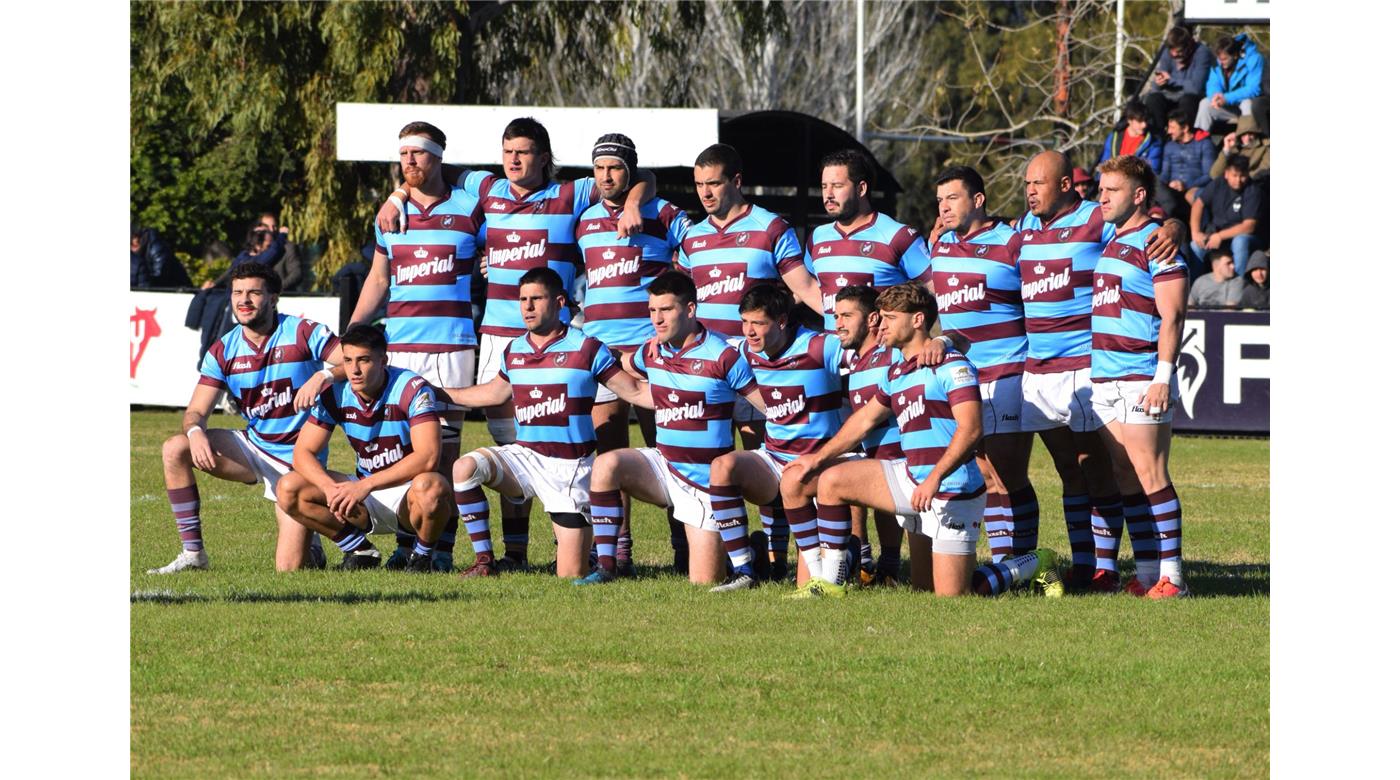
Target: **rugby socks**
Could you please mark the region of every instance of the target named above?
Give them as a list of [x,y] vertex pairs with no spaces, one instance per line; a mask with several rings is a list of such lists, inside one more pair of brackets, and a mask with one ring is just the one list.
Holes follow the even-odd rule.
[[786,560],[790,531],[789,523],[779,495],[769,504],[759,506],[758,510],[763,526],[763,530],[768,543],[769,560]]
[[[844,561],[846,544],[851,530],[851,519],[850,508],[844,504],[829,505],[817,503],[818,538],[820,551],[819,556],[821,563],[820,576],[833,583],[842,585],[841,566]],[[808,570],[814,573],[819,570]]]
[[1172,484],[1168,483],[1166,487],[1147,496],[1150,505],[1157,538],[1160,544],[1159,559],[1159,576],[1169,578],[1171,582],[1179,587],[1183,585],[1181,546],[1181,508],[1177,494]]
[[1092,573],[1096,561],[1091,518],[1091,501],[1088,495],[1067,495],[1062,496],[1062,503],[1073,566],[1078,568],[1082,567]]
[[454,495],[455,503],[472,545],[474,554],[492,554],[493,550],[489,527],[490,509],[489,503],[483,489],[480,485],[469,487],[470,482],[454,483]]
[[415,537],[415,541],[413,547],[413,554],[418,555],[430,555],[433,550],[433,543],[427,542]]
[[1159,577],[1158,544],[1151,508],[1144,493],[1123,495],[1123,513],[1136,565],[1136,577],[1139,583],[1150,589],[1157,581]]
[[434,546],[434,551],[443,552],[449,554],[453,553],[455,549],[455,541],[460,523],[459,518],[454,516],[449,519],[445,527]]
[[[809,501],[798,507],[785,507],[785,512],[790,524],[792,536],[807,567],[809,576],[820,576],[821,568],[818,529],[818,509]],[[849,514],[846,519],[849,523]]]
[[876,571],[882,576],[887,576],[897,579],[899,575],[901,563],[901,551],[904,533],[893,516],[882,512],[872,512],[874,524],[881,542],[881,549],[876,564]]
[[713,515],[726,553],[735,572],[752,575],[751,561],[752,553],[748,540],[747,511],[740,487],[736,485],[721,485],[711,484],[710,493]]
[[1015,587],[1029,583],[1038,567],[1038,556],[1034,553],[1006,557],[1001,561],[981,566],[972,573],[972,588],[974,593],[987,596],[993,596],[1010,590]]
[[342,523],[342,527],[331,539],[344,553],[348,554],[364,549],[372,549],[372,545],[366,537],[365,533],[349,523]]
[[1091,521],[1096,560],[1095,564],[1096,568],[1117,572],[1117,560],[1124,524],[1123,508],[1120,497],[1116,494],[1106,496],[1091,497],[1092,510]]
[[178,532],[184,551],[203,551],[203,545],[200,515],[200,500],[196,483],[184,488],[167,489],[168,500],[175,518]]
[[1037,495],[1033,487],[1029,483],[1026,487],[1010,492],[1006,498],[1011,520],[1012,542],[1011,554],[1018,556],[1032,552],[1038,548],[1038,532],[1040,511]]
[[407,549],[412,548],[415,541],[415,535],[396,529],[395,532],[396,544],[398,548]]
[[502,508],[502,532],[505,554],[522,563],[526,561],[529,538],[529,505],[526,499],[501,496]]
[[995,493],[987,491],[983,522],[993,564],[1012,554],[1013,538],[1013,524],[1010,506],[1007,495],[1003,493]]
[[590,491],[591,517],[599,567],[610,573],[616,572],[617,538],[618,528],[622,520],[623,506],[621,490],[609,490],[607,491]]

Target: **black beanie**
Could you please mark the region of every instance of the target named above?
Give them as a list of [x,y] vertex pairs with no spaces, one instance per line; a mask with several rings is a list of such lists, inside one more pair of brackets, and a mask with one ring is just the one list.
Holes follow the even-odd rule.
[[599,157],[613,157],[621,160],[625,165],[628,175],[628,183],[629,187],[637,182],[637,153],[633,141],[625,135],[618,133],[611,133],[601,136],[595,143],[592,153],[592,160],[596,161]]

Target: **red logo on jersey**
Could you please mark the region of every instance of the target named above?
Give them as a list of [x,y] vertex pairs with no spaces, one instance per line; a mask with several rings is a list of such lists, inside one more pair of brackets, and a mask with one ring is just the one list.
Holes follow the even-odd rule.
[[130,319],[131,323],[130,358],[130,378],[134,379],[138,366],[151,339],[161,335],[161,330],[155,318],[157,309],[143,310],[137,307],[134,314]]

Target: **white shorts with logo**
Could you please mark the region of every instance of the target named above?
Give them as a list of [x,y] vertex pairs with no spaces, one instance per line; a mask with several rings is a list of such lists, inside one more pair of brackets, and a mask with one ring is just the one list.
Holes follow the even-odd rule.
[[251,442],[245,430],[229,430],[233,435],[243,459],[256,475],[257,481],[261,481],[264,487],[264,498],[277,502],[276,487],[281,476],[287,474],[291,470],[289,466],[264,452]]
[[709,494],[677,478],[669,469],[666,461],[657,448],[641,448],[636,451],[640,452],[651,467],[659,485],[667,496],[668,506],[677,520],[698,529],[719,532],[714,518]]
[[589,485],[594,455],[579,459],[568,459],[548,457],[517,443],[485,448],[502,459],[520,487],[524,498],[539,498],[545,512],[590,514]]
[[478,334],[478,361],[476,367],[476,384],[486,384],[493,380],[500,371],[502,356],[514,337],[490,334]]
[[1021,431],[1040,431],[1065,426],[1076,432],[1090,432],[1102,427],[1102,422],[1092,409],[1090,368],[1074,370],[1042,374],[1024,373],[1021,379],[1023,399],[1021,418]]
[[438,411],[460,411],[466,408],[450,402],[441,390],[447,388],[460,388],[472,386],[476,370],[476,347],[468,347],[461,350],[449,352],[388,352],[388,365],[409,370],[423,378],[437,389]]
[[1021,432],[1022,408],[1023,404],[1022,375],[1017,374],[978,384],[982,400],[983,428],[983,436]]
[[1104,424],[1115,422],[1143,425],[1171,424],[1173,417],[1173,411],[1180,398],[1177,380],[1173,375],[1169,387],[1170,405],[1159,414],[1153,415],[1138,405],[1138,400],[1151,384],[1151,380],[1117,380],[1092,383],[1092,398],[1093,410]]
[[928,537],[932,540],[932,551],[939,554],[974,555],[986,501],[985,493],[971,499],[948,500],[935,498],[931,508],[924,512],[916,512],[912,506],[912,494],[917,487],[908,472],[906,459],[880,461],[894,504],[897,522],[903,529]]
[[[411,480],[400,485],[383,488],[372,491],[364,502],[371,518],[371,527],[369,533],[374,534],[396,533],[400,529],[411,532],[407,524],[400,521],[399,512],[403,505],[408,491],[412,484]],[[352,481],[359,481],[354,476]]]

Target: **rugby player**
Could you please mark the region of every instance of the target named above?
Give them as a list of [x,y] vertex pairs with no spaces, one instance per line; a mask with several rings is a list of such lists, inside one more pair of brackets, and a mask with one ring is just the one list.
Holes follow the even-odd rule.
[[[233,314],[238,324],[209,348],[201,362],[200,376],[181,422],[185,433],[170,437],[161,448],[165,483],[183,550],[173,561],[147,574],[167,574],[190,569],[208,569],[209,560],[202,536],[199,495],[194,468],[222,479],[247,484],[263,483],[265,497],[275,501],[278,482],[291,468],[293,447],[324,382],[334,374],[324,362],[340,363],[338,340],[325,325],[276,312],[282,282],[275,272],[260,263],[244,263],[233,269],[230,285]],[[319,541],[279,508],[275,511],[278,529],[274,567],[281,572],[305,567],[324,568],[325,560]],[[226,389],[247,422],[246,430],[206,429],[206,423],[222,389]],[[323,447],[313,455],[323,463],[327,453]]]
[[[284,476],[277,486],[278,507],[309,529],[330,537],[344,553],[339,569],[378,568],[381,556],[365,534],[407,531],[416,538],[405,568],[412,572],[431,572],[433,547],[453,512],[450,484],[435,468],[442,444],[435,391],[427,381],[408,370],[388,365],[386,337],[377,327],[353,324],[341,338],[342,361],[347,378],[322,391],[307,423],[297,441],[293,456],[294,471]],[[341,425],[356,457],[356,474],[351,476],[328,470],[315,454],[325,448],[336,425]]]
[[[486,384],[495,376],[504,347],[526,331],[518,310],[518,283],[524,272],[536,267],[551,267],[563,278],[567,295],[573,296],[575,276],[580,263],[575,234],[579,216],[600,197],[591,176],[563,182],[553,180],[557,168],[548,131],[533,117],[512,119],[502,134],[503,180],[482,171],[465,170],[457,177],[456,186],[480,197],[483,216],[477,241],[482,253],[481,270],[487,277],[485,310],[480,330],[476,384]],[[530,500],[506,500],[502,506],[502,528],[506,551],[498,563],[503,570],[521,570],[528,567]],[[655,177],[644,170],[631,188],[618,221],[619,234],[631,235],[641,229],[640,205],[655,196]],[[514,415],[508,403],[484,410],[488,429],[497,446],[516,441]],[[376,221],[382,231],[392,231],[401,221],[406,193],[397,189],[380,210]]]
[[[877,386],[876,395],[854,411],[845,425],[816,452],[799,456],[785,467],[803,482],[818,474],[817,512],[820,521],[836,524],[847,520],[849,503],[893,513],[911,534],[911,578],[916,587],[930,587],[940,596],[970,593],[976,545],[985,499],[985,485],[972,459],[981,431],[981,404],[976,370],[960,352],[947,350],[938,366],[918,366],[912,359],[893,364]],[[932,297],[920,282],[906,282],[883,291],[876,300],[883,322],[886,346],[908,355],[923,351],[935,313]],[[904,460],[859,459],[828,466],[839,456],[861,445],[867,433],[893,415],[898,425]],[[839,595],[841,588],[822,577],[813,577],[802,596]],[[921,557],[914,541],[923,536],[929,553]]]
[[[1060,152],[1046,151],[1030,159],[1025,177],[1028,212],[1019,220],[1020,246],[1018,257],[1027,336],[1027,356],[1022,381],[1021,431],[1039,432],[1064,486],[1062,499],[1073,564],[1065,583],[1072,588],[1117,591],[1116,557],[1123,526],[1123,508],[1102,439],[1097,432],[1102,423],[1091,407],[1089,378],[1092,270],[1115,233],[1115,227],[1104,219],[1098,203],[1082,200],[1072,186],[1070,161]],[[1154,260],[1174,256],[1185,232],[1181,222],[1172,219],[1149,236],[1146,250]],[[1026,536],[1024,544],[1034,548],[1038,542]]]
[[[619,236],[618,224],[628,189],[637,177],[637,151],[630,137],[617,133],[600,136],[593,148],[594,183],[601,199],[580,216],[576,234],[584,265],[586,288],[583,303],[583,333],[605,344],[619,361],[626,361],[654,332],[648,315],[646,286],[659,274],[671,268],[677,248],[691,224],[686,212],[661,198],[653,198],[641,206],[642,230],[631,237]],[[599,453],[629,446],[629,405],[604,384],[600,384],[592,415]],[[631,574],[630,501],[625,499],[623,519],[617,538],[617,571],[624,576]],[[650,409],[636,409],[643,440],[650,446],[655,446],[655,423]]]
[[1158,223],[1148,216],[1156,184],[1155,175],[1143,159],[1121,155],[1101,164],[1099,199],[1104,217],[1117,231],[1099,260],[1094,272],[1091,373],[1093,410],[1103,422],[1102,433],[1124,501],[1126,519],[1137,565],[1136,577],[1127,587],[1128,592],[1157,599],[1185,596],[1188,592],[1181,567],[1181,507],[1168,471],[1173,407],[1179,395],[1175,372],[1184,321],[1188,273],[1179,255],[1159,262],[1146,257],[1146,237]]
[[[436,393],[438,418],[442,429],[442,452],[436,468],[446,476],[459,453],[464,410],[450,402],[447,391],[469,386],[474,382],[477,342],[472,316],[471,265],[477,253],[477,234],[483,217],[477,192],[451,187],[444,177],[442,162],[446,138],[442,130],[426,122],[410,122],[399,131],[399,160],[406,182],[406,231],[389,234],[375,226],[376,250],[350,324],[367,324],[387,296],[389,301],[385,321],[389,364],[412,372],[427,380]],[[433,557],[434,570],[452,571],[457,523],[454,518],[444,531]],[[412,533],[401,533],[386,568],[403,569],[415,539]]]
[[[767,409],[750,367],[738,350],[697,319],[696,287],[690,277],[675,270],[660,274],[648,287],[650,316],[656,332],[653,342],[633,353],[628,369],[649,382],[656,413],[657,448],[614,450],[597,456],[590,483],[590,500],[594,524],[621,521],[621,490],[636,499],[669,509],[684,528],[687,539],[687,570],[692,583],[713,583],[724,578],[724,555],[709,496],[711,461],[733,449],[733,410],[737,398],[743,397],[763,414]],[[600,566],[580,583],[586,584],[606,583],[615,577],[600,549]]]
[[715,522],[732,566],[732,574],[712,592],[723,592],[758,587],[748,533],[745,501],[761,506],[781,501],[809,576],[817,576],[829,568],[828,578],[840,584],[845,574],[838,571],[850,531],[849,515],[844,526],[820,527],[813,505],[814,489],[803,494],[800,482],[792,481],[793,491],[780,491],[783,466],[798,455],[814,451],[837,431],[846,418],[841,372],[843,352],[837,337],[803,328],[791,318],[792,296],[774,284],[760,283],[745,293],[739,304],[744,338],[739,351],[750,366],[767,405],[765,439],[760,449],[730,452],[715,458],[710,467],[710,493]]
[[552,520],[558,545],[557,576],[575,578],[589,574],[589,548],[596,534],[599,558],[614,569],[617,527],[601,517],[591,530],[587,521],[589,480],[596,440],[591,411],[600,385],[609,387],[620,398],[643,407],[651,407],[651,397],[620,365],[603,343],[560,321],[560,314],[568,303],[561,278],[550,268],[534,268],[524,274],[520,283],[519,304],[527,333],[513,340],[504,352],[495,378],[489,383],[451,392],[454,401],[470,408],[496,405],[513,398],[519,436],[517,443],[476,449],[459,459],[453,467],[453,488],[456,502],[476,551],[476,562],[463,576],[489,576],[496,573],[489,528],[489,506],[481,486],[491,487],[503,496],[538,497]]
[[[743,339],[738,303],[748,290],[760,282],[781,280],[794,295],[818,315],[822,312],[819,287],[802,262],[802,249],[792,228],[779,216],[746,200],[742,191],[743,162],[737,150],[727,144],[714,144],[702,151],[695,160],[694,179],[697,195],[708,218],[689,229],[676,260],[679,268],[692,276],[697,286],[698,318],[705,328],[737,347]],[[788,524],[780,509],[766,505],[759,508],[774,570],[784,569],[788,542]],[[763,416],[739,399],[733,417],[746,450],[757,450],[764,438]],[[672,523],[672,542],[679,560],[684,558],[684,537],[680,524]]]
[[986,214],[983,178],[971,167],[955,166],[940,172],[935,182],[939,219],[932,257],[933,290],[944,332],[967,339],[966,357],[977,367],[983,414],[983,435],[976,461],[988,488],[984,522],[993,563],[1009,555],[1021,555],[1034,551],[1040,508],[1027,472],[1034,436],[1020,430],[1022,397],[1021,382],[1027,344],[1018,265],[1019,233],[1010,226],[992,219]]

